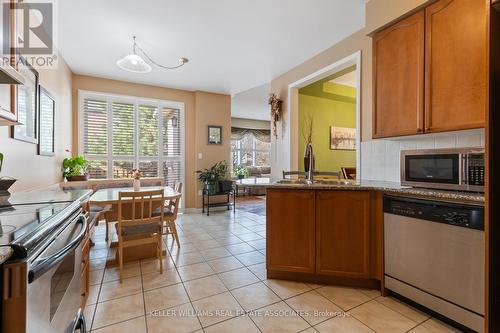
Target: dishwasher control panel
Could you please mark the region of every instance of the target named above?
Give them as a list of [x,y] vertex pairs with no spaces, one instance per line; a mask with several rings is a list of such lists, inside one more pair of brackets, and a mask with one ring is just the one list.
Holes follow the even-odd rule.
[[418,219],[425,220],[479,230],[484,230],[484,207],[480,206],[459,204],[440,201],[436,201],[392,196],[384,196],[384,213],[410,217]]

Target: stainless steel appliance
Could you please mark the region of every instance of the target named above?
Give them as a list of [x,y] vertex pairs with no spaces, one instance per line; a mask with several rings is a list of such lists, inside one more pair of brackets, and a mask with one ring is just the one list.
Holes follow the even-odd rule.
[[66,196],[52,199],[45,197],[46,203],[31,203],[37,199],[35,194],[13,196],[7,205],[0,206],[0,246],[8,246],[13,249],[14,255],[1,265],[2,311],[2,333],[9,332],[49,333],[56,332],[69,333],[86,331],[85,320],[81,308],[81,269],[82,255],[81,244],[87,229],[87,222],[81,210],[81,201],[87,196],[87,191],[76,191]]
[[407,150],[401,152],[401,184],[415,187],[434,188],[439,189],[484,192],[485,165],[484,158],[484,148],[456,148],[454,149]]
[[484,246],[484,207],[418,199],[386,196],[384,202],[385,287],[438,313],[464,326],[479,332],[484,331],[484,279],[485,275],[484,268],[485,259]]

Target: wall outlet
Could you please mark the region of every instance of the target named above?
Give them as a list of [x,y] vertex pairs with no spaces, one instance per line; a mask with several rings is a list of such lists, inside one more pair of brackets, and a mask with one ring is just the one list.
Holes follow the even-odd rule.
[[198,153],[198,158],[200,161],[203,157],[203,154],[202,153]]
[[202,190],[198,190],[198,196],[202,196],[203,193]]

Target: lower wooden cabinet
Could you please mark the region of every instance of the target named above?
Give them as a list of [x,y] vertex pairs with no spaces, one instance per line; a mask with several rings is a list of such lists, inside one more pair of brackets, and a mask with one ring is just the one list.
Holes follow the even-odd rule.
[[82,258],[81,287],[81,308],[84,309],[86,305],[87,300],[89,296],[90,286],[90,268],[89,261],[90,241],[90,237],[91,236],[87,235],[83,243],[82,250]]
[[315,273],[315,192],[307,190],[284,190],[268,189],[267,196],[267,268],[271,270],[290,272],[311,273]]
[[316,273],[324,275],[330,275],[342,277],[363,278],[369,278],[370,272],[370,192],[358,191],[318,191],[316,195]]

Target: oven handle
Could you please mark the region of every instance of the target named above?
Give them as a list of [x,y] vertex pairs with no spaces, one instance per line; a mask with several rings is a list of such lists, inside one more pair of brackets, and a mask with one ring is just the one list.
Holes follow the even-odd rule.
[[65,256],[76,248],[81,242],[85,235],[87,227],[87,222],[85,216],[81,213],[77,218],[77,223],[81,223],[81,229],[77,236],[74,238],[60,250],[54,254],[47,258],[43,259],[39,261],[35,261],[33,265],[28,274],[28,282],[31,283],[41,276],[51,268],[63,260]]

